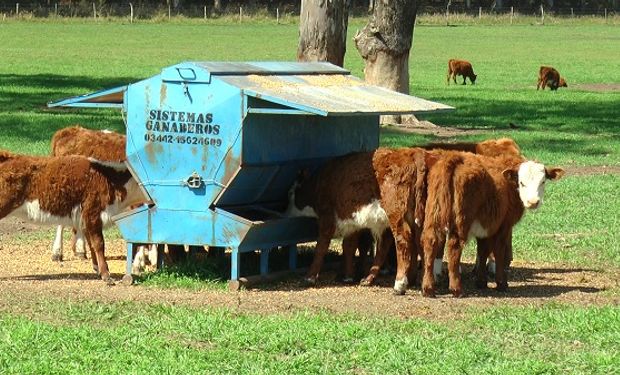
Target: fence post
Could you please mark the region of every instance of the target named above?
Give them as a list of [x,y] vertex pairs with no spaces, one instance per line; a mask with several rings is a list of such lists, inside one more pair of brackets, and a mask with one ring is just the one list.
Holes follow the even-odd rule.
[[168,8],[168,18],[170,22],[171,19],[171,6],[169,3]]
[[55,3],[55,17],[58,17],[58,5],[59,4]]
[[279,24],[279,17],[280,19],[279,12],[279,8],[276,8],[276,16],[277,24]]
[[510,24],[512,25],[513,24],[514,12],[514,8],[515,7],[511,6]]
[[16,3],[16,17],[20,16],[19,15],[19,3]]
[[478,14],[479,12],[478,16],[479,14],[479,19],[481,19],[482,11],[482,7],[479,7],[479,11]]
[[542,25],[544,25],[544,9],[542,4],[540,5],[541,19]]
[[604,11],[604,16],[606,22],[607,20],[607,8],[605,8]]
[[242,22],[243,13],[242,8],[243,7],[239,7],[239,22]]
[[130,23],[133,23],[134,12],[133,5],[132,3],[129,3],[130,11]]
[[447,2],[446,9],[446,26],[449,26],[449,8],[451,4],[451,0],[450,0]]
[[203,9],[204,11],[204,19],[206,22],[207,16],[207,6],[205,5]]
[[93,7],[93,16],[96,21],[97,16],[96,9],[96,5],[93,1],[92,5]]
[[574,18],[574,11],[572,7],[570,8],[571,10],[571,17]]

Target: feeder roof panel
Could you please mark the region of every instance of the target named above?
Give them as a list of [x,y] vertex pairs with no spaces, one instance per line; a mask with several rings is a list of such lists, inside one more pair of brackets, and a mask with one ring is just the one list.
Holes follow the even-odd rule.
[[296,74],[349,74],[349,71],[338,66],[325,62],[306,62],[302,63],[298,62],[194,62],[184,64],[192,64],[198,67],[206,70],[212,75],[248,75],[252,74],[259,75],[270,75],[281,74],[285,75]]
[[400,93],[380,87],[367,84],[361,79],[348,75],[341,74],[285,75],[259,75],[252,74],[239,76],[223,76],[219,78],[223,81],[242,89],[244,94],[261,99],[307,112],[326,116],[330,115],[373,114],[414,114],[455,109],[447,105]]
[[127,88],[127,84],[119,87],[103,90],[88,94],[73,97],[54,102],[48,103],[48,107],[57,107],[61,106],[72,107],[89,107],[112,108],[119,108],[123,106],[124,98],[124,94]]

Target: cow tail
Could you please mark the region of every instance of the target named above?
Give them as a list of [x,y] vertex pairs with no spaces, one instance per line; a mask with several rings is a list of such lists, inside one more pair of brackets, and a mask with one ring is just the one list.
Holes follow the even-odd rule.
[[436,166],[440,168],[440,173],[441,179],[437,178],[432,181],[434,186],[429,186],[429,190],[431,187],[435,192],[434,200],[435,198],[433,216],[436,225],[435,226],[436,230],[443,231],[449,231],[453,223],[454,180],[455,171],[458,165],[462,163],[461,157],[453,156],[455,157],[450,157],[441,164]]

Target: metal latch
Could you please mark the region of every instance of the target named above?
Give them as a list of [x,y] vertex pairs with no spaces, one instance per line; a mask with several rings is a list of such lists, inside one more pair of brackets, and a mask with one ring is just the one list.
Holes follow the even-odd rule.
[[189,176],[185,182],[188,187],[192,189],[196,189],[200,188],[203,184],[203,178],[195,172],[194,172]]

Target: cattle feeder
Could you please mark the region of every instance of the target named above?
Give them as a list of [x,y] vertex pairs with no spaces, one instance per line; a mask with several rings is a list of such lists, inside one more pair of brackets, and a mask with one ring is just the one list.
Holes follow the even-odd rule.
[[386,114],[412,114],[452,109],[448,106],[367,84],[344,69],[328,63],[256,62],[229,63],[225,62],[184,62],[163,69],[160,74],[132,84],[51,103],[49,107],[109,107],[121,109],[126,122],[127,162],[133,175],[142,187],[149,204],[118,215],[114,219],[127,243],[127,276],[129,281],[134,243],[177,244],[228,248],[231,252],[231,287],[239,286],[240,253],[260,251],[260,274],[267,275],[269,250],[281,246],[290,246],[289,267],[296,268],[297,244],[315,240],[317,235],[316,220],[306,217],[287,217],[288,192],[301,168],[315,169],[331,158],[353,152],[375,150],[379,143],[379,116]]

